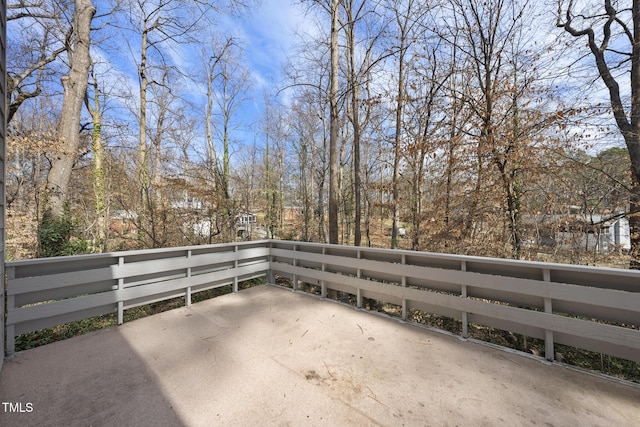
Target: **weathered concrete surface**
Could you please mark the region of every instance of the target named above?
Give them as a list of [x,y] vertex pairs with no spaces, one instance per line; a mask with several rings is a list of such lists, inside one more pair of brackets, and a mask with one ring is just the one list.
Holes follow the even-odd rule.
[[27,351],[5,363],[0,374],[0,401],[33,405],[30,413],[5,413],[0,406],[0,426],[203,425],[293,425],[480,426],[485,425],[640,426],[640,387],[631,386],[450,337],[318,299],[268,286],[261,286],[101,331]]

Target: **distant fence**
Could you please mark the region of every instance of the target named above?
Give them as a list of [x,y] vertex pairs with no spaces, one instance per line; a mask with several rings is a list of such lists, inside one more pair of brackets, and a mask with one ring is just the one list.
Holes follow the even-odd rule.
[[243,243],[187,247],[38,259],[6,262],[7,286],[6,348],[9,355],[15,351],[15,336],[37,330],[108,313],[117,312],[118,325],[123,323],[123,310],[142,305],[178,297],[184,297],[186,305],[190,305],[192,293],[231,284],[236,293],[239,281],[266,276],[268,269],[268,246],[265,241]]
[[362,298],[368,298],[401,306],[404,321],[410,308],[458,319],[462,324],[462,336],[467,337],[469,323],[497,328],[545,340],[545,358],[554,359],[554,342],[640,362],[640,271],[463,256],[282,241],[271,241],[270,275],[279,275],[292,279],[294,291],[303,283],[319,286],[324,297],[330,289],[355,295],[357,307],[362,307]]
[[177,297],[184,297],[186,305],[191,304],[191,293],[230,284],[236,292],[239,281],[265,276],[274,284],[276,275],[291,279],[295,291],[304,283],[319,286],[323,298],[331,290],[353,294],[358,308],[363,306],[363,297],[398,305],[404,320],[411,308],[459,320],[462,325],[462,336],[467,337],[469,324],[488,326],[545,340],[545,358],[553,360],[555,342],[640,362],[640,271],[625,270],[370,248],[271,240],[251,242],[16,261],[6,263],[7,281],[7,351],[12,354],[15,348],[15,336],[40,329],[116,311],[119,325],[123,320],[123,309]]

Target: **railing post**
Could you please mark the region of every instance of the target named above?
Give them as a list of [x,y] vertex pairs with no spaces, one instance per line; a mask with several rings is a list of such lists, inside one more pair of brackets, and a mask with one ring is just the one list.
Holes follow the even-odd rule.
[[[124,303],[123,299],[124,289],[124,280],[123,276],[118,278],[118,283],[117,287],[118,291],[117,312],[117,324],[122,326],[123,322],[123,317]],[[120,256],[118,259],[119,270],[122,270],[124,266],[124,257]],[[120,271],[120,275],[122,274]]]
[[[190,285],[186,287],[185,296],[185,306],[189,307],[190,306],[192,305],[191,294],[191,287]],[[189,266],[186,271],[187,283],[190,283],[191,271],[191,267]],[[189,261],[192,256],[192,251],[188,249],[187,254],[187,261],[188,259]]]
[[275,280],[273,270],[271,264],[273,261],[273,257],[271,254],[271,250],[273,246],[273,244],[271,240],[269,240],[268,243],[269,254],[268,257],[269,267],[268,271],[267,278],[268,283],[273,284],[275,284]]
[[[294,291],[298,291],[298,283],[297,274],[293,274],[292,282],[292,286]],[[293,246],[293,251],[294,253],[292,263],[294,270],[297,265],[297,260],[295,252],[297,251],[297,246],[295,243]]]
[[[462,337],[466,339],[468,336],[468,312],[462,312]],[[461,298],[468,298],[467,289],[467,285],[463,284],[461,287]],[[462,260],[461,263],[461,271],[465,272],[467,270],[466,261]]]
[[[407,302],[406,298],[402,298],[402,320],[406,321],[407,319]],[[403,274],[401,278],[401,283],[403,288],[406,288],[407,285],[406,280],[406,276]],[[406,264],[406,255],[402,254],[401,260],[401,264]]]
[[[358,286],[357,291],[356,300],[356,304],[357,308],[362,308],[363,299],[361,287],[360,289]],[[357,263],[358,267],[356,273],[356,277],[360,279],[361,275],[360,263],[359,262]],[[357,251],[357,259],[361,259],[361,251],[359,248]]]
[[[6,324],[6,349],[8,355],[13,355],[15,352],[15,325],[11,324],[12,325]],[[7,317],[15,308],[15,295],[9,295],[8,292],[6,296],[7,306]],[[13,279],[15,279],[15,267],[6,267],[7,278],[9,282]]]
[[[234,251],[235,255],[234,264],[235,274],[233,278],[233,285],[232,292],[234,293],[238,293],[238,278],[237,274],[238,264],[238,260],[239,250],[238,245],[234,245]],[[271,270],[268,271],[271,272]]]
[[[327,289],[326,282],[322,279],[320,283],[321,287],[321,298],[326,298],[327,296]],[[326,265],[324,261],[323,261],[321,265],[321,271],[325,271],[326,267]],[[326,255],[326,248],[324,245],[322,248],[322,255]]]
[[[545,358],[550,361],[553,361],[555,357],[554,344],[554,340],[553,331],[545,330]],[[553,313],[552,306],[552,302],[551,298],[544,298],[544,313]],[[543,269],[543,279],[546,283],[551,281],[550,273],[550,269]]]

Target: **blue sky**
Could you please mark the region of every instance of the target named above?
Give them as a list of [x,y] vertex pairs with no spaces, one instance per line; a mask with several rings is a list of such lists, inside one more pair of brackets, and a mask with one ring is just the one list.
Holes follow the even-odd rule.
[[[232,119],[232,141],[236,150],[244,145],[250,145],[260,137],[258,124],[263,111],[264,93],[273,93],[282,87],[284,79],[284,66],[299,40],[295,33],[309,26],[303,10],[295,0],[263,0],[259,6],[255,6],[242,16],[218,15],[218,22],[210,30],[222,39],[231,36],[235,38],[243,48],[243,65],[249,69],[251,85],[242,105]],[[105,88],[131,95],[112,100],[114,116],[129,114],[132,142],[138,136],[133,131],[137,125],[131,112],[137,110],[139,85],[137,70],[140,46],[139,33],[132,36],[124,43],[120,32],[105,42],[104,48],[98,47],[93,50],[94,59],[102,63]],[[173,44],[170,49],[163,47],[171,63],[188,74],[200,74],[199,80],[184,78],[177,87],[182,97],[195,105],[199,118],[203,123],[206,106],[206,89],[202,55],[202,47],[193,44],[187,45]],[[204,146],[205,129],[197,130],[201,139],[199,145]],[[105,37],[99,30],[93,38]],[[153,65],[153,59],[149,59],[149,65]],[[103,4],[98,3],[99,10]]]
[[[289,57],[295,54],[295,48],[300,42],[299,33],[317,33],[312,17],[306,16],[308,5],[301,5],[300,0],[262,0],[261,4],[255,5],[242,17],[220,15],[217,24],[212,30],[224,36],[232,35],[241,41],[244,51],[244,65],[250,69],[252,86],[241,109],[237,113],[232,139],[237,145],[252,144],[255,138],[260,143],[259,121],[263,110],[263,97],[265,92],[273,93],[282,88],[284,80],[284,67]],[[135,138],[137,134],[135,119],[131,112],[136,111],[138,84],[136,65],[139,55],[138,36],[133,37],[127,42],[123,42],[122,33],[113,32],[111,39],[103,40],[110,32],[101,30],[94,33],[94,39],[110,47],[103,50],[94,49],[94,57],[103,61],[105,70],[103,83],[107,90],[118,90],[129,94],[123,98],[112,100],[113,115],[128,115],[131,137]],[[174,47],[170,60],[179,63],[183,69],[192,72],[202,65],[202,60],[198,58],[200,47],[183,45]],[[195,104],[197,114],[204,118],[204,106],[206,102],[206,86],[201,82],[185,80],[180,85],[181,95]],[[597,81],[590,89],[589,98],[607,98],[602,85]],[[561,31],[552,29],[554,21],[548,15],[545,20],[545,38],[553,38]],[[102,0],[95,0],[100,13],[106,13],[109,2]],[[15,40],[21,36],[12,22],[8,28]],[[279,101],[286,104],[287,96],[286,91],[279,96]],[[104,17],[93,24],[97,26],[110,17]],[[602,120],[610,123],[610,114],[606,113]],[[204,140],[204,129],[195,129],[194,133],[199,132]],[[592,67],[591,57],[586,59],[587,66]],[[610,142],[610,138],[594,138]],[[319,18],[326,21],[326,15]],[[594,129],[596,135],[601,133]]]

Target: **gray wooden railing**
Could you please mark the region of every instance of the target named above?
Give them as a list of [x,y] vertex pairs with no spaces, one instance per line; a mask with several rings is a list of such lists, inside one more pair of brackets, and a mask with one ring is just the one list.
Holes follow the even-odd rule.
[[295,291],[304,283],[319,286],[324,298],[331,289],[355,295],[357,307],[363,307],[363,297],[398,305],[405,321],[411,308],[456,319],[462,323],[462,336],[467,337],[469,324],[489,326],[545,340],[545,356],[552,361],[554,354],[554,344],[559,343],[640,362],[640,272],[636,271],[475,257],[272,240],[254,242],[18,261],[7,262],[7,350],[13,353],[15,336],[50,326],[112,312],[118,312],[118,323],[122,323],[123,309],[181,296],[189,306],[191,293],[230,284],[236,292],[238,281],[264,276],[273,285],[276,276],[289,278]]
[[185,297],[185,305],[191,305],[191,293],[228,285],[233,285],[233,291],[237,292],[239,281],[265,276],[268,271],[268,241],[161,249],[14,261],[6,263],[7,281],[7,340],[6,347],[9,354],[13,353],[15,348],[15,336],[25,333],[99,315],[116,312],[118,324],[123,323],[123,310],[142,305],[177,297]]
[[271,241],[270,275],[276,274],[290,278],[296,291],[302,282],[320,286],[322,297],[331,289],[355,295],[357,307],[362,307],[362,298],[368,298],[401,306],[402,318],[406,320],[408,309],[416,309],[456,319],[462,322],[462,336],[467,337],[469,323],[493,327],[545,340],[545,358],[554,359],[554,342],[594,351],[634,361],[640,360],[640,272],[627,270],[463,256],[281,241]]

